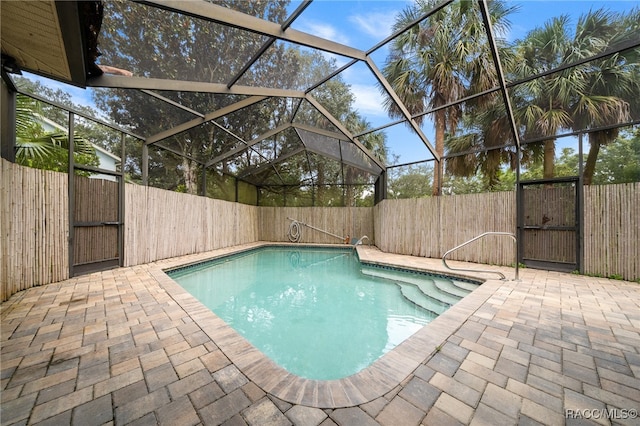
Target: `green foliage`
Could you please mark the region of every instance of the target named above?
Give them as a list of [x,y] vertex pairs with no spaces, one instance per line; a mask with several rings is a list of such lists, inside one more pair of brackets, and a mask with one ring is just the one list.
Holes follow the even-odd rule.
[[[595,166],[592,183],[602,185],[635,182],[640,181],[640,129],[627,129],[620,132],[620,136],[601,148]],[[563,148],[560,156],[555,159],[555,176],[578,176],[578,153],[572,148]],[[543,176],[542,161],[535,161],[521,173],[521,179],[526,180],[541,179]]]
[[432,189],[433,167],[422,165],[411,165],[411,166],[400,168],[389,169],[390,174],[388,184],[388,198],[393,198],[397,199],[406,198],[423,198],[431,195]]
[[[16,162],[22,165],[42,169],[68,173],[69,165],[69,139],[67,134],[63,132],[45,132],[43,127],[40,123],[38,112],[43,110],[38,103],[31,98],[18,94],[16,113]],[[74,162],[85,165],[98,166],[99,160],[91,143],[85,138],[76,133],[74,140]],[[78,171],[78,175],[89,176],[91,172]]]
[[[535,79],[525,80],[530,76],[573,63],[584,58],[600,54],[638,37],[639,8],[634,8],[626,14],[613,13],[604,9],[592,10],[579,18],[574,31],[570,29],[571,21],[565,16],[555,17],[510,45],[498,38],[501,60],[508,81],[527,80],[510,89],[513,111],[520,136],[524,140],[550,136],[549,141],[523,146],[521,161],[525,168],[525,178],[546,178],[578,174],[577,162],[564,151],[557,159],[555,135],[562,131],[578,131],[630,121],[640,113],[640,68],[637,49],[630,49]],[[471,2],[460,2],[436,13],[395,40],[384,70],[385,75],[413,115],[443,104],[496,85],[494,70],[481,63],[474,64],[468,57],[481,58],[488,54],[480,46],[487,45],[472,30],[460,31],[475,21],[467,13],[475,7]],[[488,95],[477,100],[425,116],[431,119],[435,128],[436,149],[439,153],[442,139],[447,153],[460,155],[447,159],[446,174],[456,176],[443,181],[443,193],[455,193],[505,189],[505,167],[514,168],[516,164],[513,134],[502,99],[497,95]],[[616,139],[617,130],[595,131],[589,135],[590,147],[584,171],[585,184],[603,182],[594,170],[600,148]],[[617,175],[616,182],[635,178],[638,169],[632,166],[614,172],[615,164],[598,161],[599,170],[607,176]],[[397,28],[416,17],[416,12],[434,6],[432,1],[419,1],[397,17]],[[508,15],[515,10],[505,7],[505,2],[491,2],[493,20],[508,29]],[[387,108],[392,115],[401,116],[390,99]],[[477,43],[464,50],[465,42]],[[627,148],[625,152],[635,159],[633,152]]]
[[593,178],[593,184],[600,184],[638,182],[640,181],[640,128],[630,131],[624,131],[616,140],[601,148],[595,168]]
[[[485,59],[490,54],[478,3],[461,1],[439,10],[395,39],[392,43],[383,73],[410,113],[418,116],[417,122],[424,120],[426,116],[418,115],[430,109],[440,107],[470,95],[496,86],[498,82],[494,67]],[[481,112],[480,108],[487,102],[485,98],[440,109],[430,116],[435,126],[435,151],[438,156],[443,156],[447,139],[453,137],[466,116],[475,116]],[[504,33],[509,27],[508,17],[517,7],[508,7],[506,1],[492,1],[488,4],[492,23],[498,34]],[[425,0],[409,5],[396,19],[394,29],[403,28],[426,12],[431,10],[440,2]],[[468,177],[477,171],[481,162],[465,162],[474,156],[455,158],[448,167],[460,176]],[[387,95],[384,106],[392,117],[403,118],[403,113],[392,98]],[[434,195],[438,193],[440,173],[436,172],[432,181]],[[504,40],[498,38],[497,43],[504,48]],[[459,145],[456,152],[468,150]],[[458,142],[470,143],[473,139],[465,139]],[[491,153],[484,163],[493,158]],[[489,97],[499,99],[494,94]]]
[[[238,140],[251,141],[268,131],[291,120],[296,111],[295,121],[335,132],[333,125],[306,101],[299,105],[298,100],[273,98],[249,106],[216,120],[216,125],[207,122],[150,146],[149,183],[170,189],[179,188],[193,193],[201,186],[202,164],[235,151],[214,165],[218,174],[240,176],[252,184],[272,187],[259,197],[261,203],[271,203],[277,200],[304,204],[313,199],[305,189],[297,195],[277,185],[318,185],[314,202],[333,205],[346,199],[341,191],[325,190],[322,186],[341,184],[345,178],[357,182],[368,179],[360,170],[342,170],[339,161],[320,159],[303,151],[269,167],[263,167],[267,162],[303,147],[294,130],[283,131],[256,146],[241,150],[244,144]],[[105,3],[105,15],[100,38],[101,63],[128,70],[138,76],[228,84],[265,41],[262,36],[133,2],[113,1]],[[336,67],[334,60],[329,60],[320,52],[297,48],[283,42],[275,42],[236,84],[297,90],[304,90],[334,71]],[[116,122],[128,127],[138,134],[152,135],[195,118],[192,114],[136,91],[111,90],[97,93],[96,103]],[[354,97],[341,77],[335,77],[310,92],[331,114],[352,130],[371,127],[353,110]],[[186,92],[163,92],[163,96],[204,114],[219,110],[242,100],[245,96]],[[260,2],[241,0],[227,0],[221,3],[235,10],[275,22],[284,22],[287,16],[287,2]],[[235,186],[232,192],[222,181],[207,182],[207,194],[226,199],[235,198]],[[384,135],[363,137],[362,142],[383,159],[386,154]],[[347,200],[357,200],[363,196],[362,187],[348,188]],[[166,147],[179,155],[154,147]],[[179,154],[188,155],[191,159],[182,160]]]

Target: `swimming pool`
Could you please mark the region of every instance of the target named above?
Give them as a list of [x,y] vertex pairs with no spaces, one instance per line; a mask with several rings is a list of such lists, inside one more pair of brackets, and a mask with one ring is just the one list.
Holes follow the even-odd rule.
[[[168,272],[175,281],[275,362],[293,374],[310,379],[325,380],[342,378],[360,371],[407,338],[476,287],[478,283],[449,281],[426,274],[410,273],[360,263],[353,249],[301,248],[297,247],[267,247]],[[434,297],[429,297],[423,292],[430,291],[439,293]]]

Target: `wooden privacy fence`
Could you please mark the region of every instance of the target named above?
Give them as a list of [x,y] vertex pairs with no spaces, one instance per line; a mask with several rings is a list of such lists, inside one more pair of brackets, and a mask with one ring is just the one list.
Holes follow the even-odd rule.
[[614,185],[590,186],[584,188],[584,272],[603,276],[616,275],[629,280],[635,280],[640,279],[640,182]]
[[258,241],[258,207],[164,190],[156,188],[127,184],[125,188],[125,242],[124,265],[130,266],[182,255],[202,252],[225,247]]
[[[287,234],[291,222],[290,218],[336,235],[358,239],[365,235],[369,237],[370,244],[374,244],[373,221],[373,208],[359,207],[259,207],[259,235],[261,241],[289,242]],[[300,243],[340,244],[344,242],[338,238],[310,228],[302,226]]]
[[[384,252],[439,258],[445,251],[486,231],[515,232],[516,213],[514,192],[475,194],[404,200],[386,200],[372,208],[257,207],[135,185],[127,184],[125,190],[125,242],[124,265],[130,266],[176,256],[258,241],[286,241],[290,217],[338,235],[349,235],[356,238],[366,235]],[[0,203],[0,296],[3,301],[18,291],[39,285],[68,279],[69,268],[67,174],[22,167],[0,159],[1,198]],[[635,280],[640,278],[640,183],[584,187],[584,269],[586,273]],[[509,238],[489,237],[453,253],[452,259],[492,264],[511,265],[515,256],[513,243]],[[314,243],[341,243],[336,238],[304,227],[301,242]],[[78,215],[89,222],[103,205],[79,207]],[[80,180],[79,186],[101,185],[102,192],[108,185]],[[90,238],[101,239],[106,237],[98,235]]]
[[[478,235],[488,231],[505,232],[515,232],[515,192],[497,192],[495,193],[473,194],[402,200],[384,200],[375,207],[375,226],[376,244],[381,250],[401,254],[439,258],[448,250]],[[450,254],[449,259],[483,263],[505,265],[513,264],[515,259],[515,248],[512,238],[496,236],[489,236]]]
[[67,181],[67,174],[25,167],[0,159],[0,245],[1,249],[0,266],[0,297],[2,302],[17,292],[38,285],[60,281],[68,278],[69,273]]

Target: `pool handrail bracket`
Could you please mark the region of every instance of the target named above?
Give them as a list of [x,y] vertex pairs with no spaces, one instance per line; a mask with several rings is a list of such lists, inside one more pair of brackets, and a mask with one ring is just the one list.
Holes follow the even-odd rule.
[[444,266],[450,270],[458,271],[473,272],[477,272],[498,274],[501,278],[501,280],[506,280],[506,276],[502,273],[498,271],[476,269],[454,268],[450,266],[446,263],[446,257],[451,253],[469,244],[486,236],[491,235],[499,235],[508,236],[512,238],[516,247],[515,274],[514,281],[520,281],[519,276],[519,266],[517,256],[517,241],[516,237],[513,233],[503,232],[485,232],[451,249],[444,253],[442,259]]

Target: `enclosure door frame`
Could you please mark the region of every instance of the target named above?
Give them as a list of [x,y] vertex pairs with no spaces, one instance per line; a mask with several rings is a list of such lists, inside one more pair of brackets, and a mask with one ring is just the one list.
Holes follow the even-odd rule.
[[[518,193],[517,211],[518,253],[518,262],[526,267],[567,272],[577,271],[583,273],[583,194],[582,179],[578,176],[535,180],[519,181],[517,189]],[[573,226],[547,226],[543,224],[525,224],[526,207],[525,192],[529,186],[547,185],[552,186],[558,184],[570,184],[574,190],[573,204],[575,220]],[[531,231],[536,231],[544,233],[548,231],[567,231],[575,233],[575,262],[566,262],[550,259],[536,259],[525,257]]]
[[[121,133],[121,160],[120,171],[109,170],[75,163],[74,157],[75,114],[69,111],[69,124],[68,133],[69,137],[68,176],[68,197],[69,233],[68,237],[69,247],[69,277],[121,267],[124,261],[124,192],[125,188],[124,181],[125,141],[125,135]],[[76,177],[75,172],[78,170],[101,174],[115,177],[118,187],[116,221],[104,221],[92,222],[78,221],[75,216],[76,198]],[[76,229],[91,227],[117,227],[117,256],[110,258],[80,263],[76,263],[75,250],[79,242],[76,236]]]

